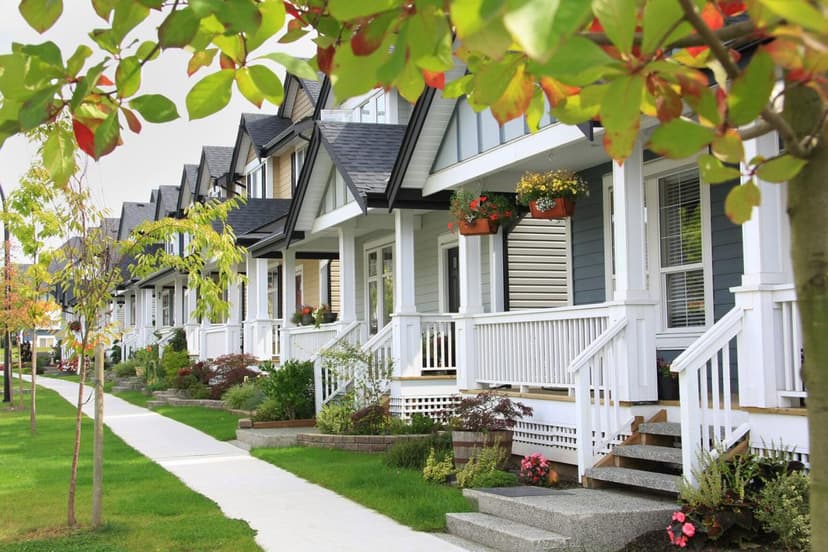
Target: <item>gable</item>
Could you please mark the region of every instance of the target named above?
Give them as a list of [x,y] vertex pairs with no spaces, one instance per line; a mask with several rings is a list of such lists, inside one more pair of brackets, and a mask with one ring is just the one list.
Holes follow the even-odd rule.
[[295,123],[305,118],[313,115],[314,111],[314,106],[306,93],[299,86],[295,86],[296,93],[290,118]]
[[343,176],[333,165],[328,178],[327,186],[321,200],[318,215],[326,214],[355,201],[355,197],[349,189]]

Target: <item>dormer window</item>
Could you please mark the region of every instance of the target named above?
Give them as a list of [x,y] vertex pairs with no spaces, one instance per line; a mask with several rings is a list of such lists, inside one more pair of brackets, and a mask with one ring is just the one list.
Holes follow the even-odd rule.
[[249,198],[267,198],[267,192],[266,165],[263,161],[256,159],[247,165],[246,170],[246,184],[247,194]]
[[303,167],[305,158],[306,148],[302,148],[295,151],[291,156],[291,178],[292,190],[295,190],[299,180],[299,176]]
[[385,123],[387,119],[386,114],[386,102],[385,91],[381,92],[371,97],[357,107],[359,115],[356,120],[366,123]]

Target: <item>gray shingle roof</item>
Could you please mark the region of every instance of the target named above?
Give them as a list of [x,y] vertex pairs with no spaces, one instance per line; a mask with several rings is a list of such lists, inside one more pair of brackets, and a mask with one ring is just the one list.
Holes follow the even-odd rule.
[[347,123],[324,121],[318,123],[323,144],[333,159],[336,166],[345,179],[350,181],[360,194],[377,193],[385,192],[389,177],[399,152],[406,127],[402,125],[359,123]]
[[259,150],[274,138],[286,130],[292,125],[292,121],[288,118],[281,117],[277,115],[247,113],[243,113],[242,116],[243,125],[255,148]]
[[198,164],[184,164],[184,175],[185,181],[191,193],[195,193],[197,184]]
[[322,83],[325,77],[325,74],[321,72],[317,72],[318,80],[314,81],[305,79],[299,79],[302,85],[309,95],[315,107],[318,101],[321,91]]
[[[233,229],[238,239],[246,233],[256,229],[287,214],[291,203],[291,199],[263,199],[251,198],[228,213],[227,224]],[[220,226],[217,221],[212,224],[216,230],[220,232]]]
[[155,203],[124,202],[122,208],[118,237],[119,241],[127,238],[132,231],[137,225],[146,220],[154,220],[156,207]]
[[178,190],[178,186],[161,185],[158,189],[158,200],[156,206],[155,220],[158,220],[172,215],[177,211]]
[[217,146],[203,146],[203,153],[207,171],[212,178],[219,178],[229,172],[233,153],[233,147]]

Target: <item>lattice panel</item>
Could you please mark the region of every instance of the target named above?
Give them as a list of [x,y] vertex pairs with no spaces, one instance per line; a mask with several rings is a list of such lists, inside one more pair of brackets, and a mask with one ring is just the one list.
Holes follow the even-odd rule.
[[[810,469],[810,457],[809,453],[799,451],[794,449],[793,451],[788,451],[786,455],[789,460],[801,462],[807,469]],[[751,444],[751,451],[758,456],[767,457],[779,455],[781,451],[769,447],[755,444]]]
[[390,404],[390,411],[392,415],[399,417],[404,420],[410,419],[413,414],[418,413],[423,414],[433,419],[443,422],[447,422],[459,402],[460,397],[456,395],[434,395],[430,396],[417,396],[391,397]]

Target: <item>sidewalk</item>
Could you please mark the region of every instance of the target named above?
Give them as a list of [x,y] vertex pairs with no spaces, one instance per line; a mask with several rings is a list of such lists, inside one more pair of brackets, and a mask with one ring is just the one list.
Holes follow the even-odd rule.
[[[125,442],[175,475],[189,487],[216,502],[227,517],[245,520],[256,532],[256,542],[266,551],[334,550],[339,551],[427,551],[463,551],[434,535],[414,531],[386,517],[321,487],[307,482],[277,467],[252,457],[247,452],[227,443],[221,442],[195,429],[108,394],[105,400],[105,424]],[[51,378],[38,378],[39,385],[56,391],[73,405],[77,399],[77,383]],[[92,417],[94,400],[84,406],[84,413]]]

